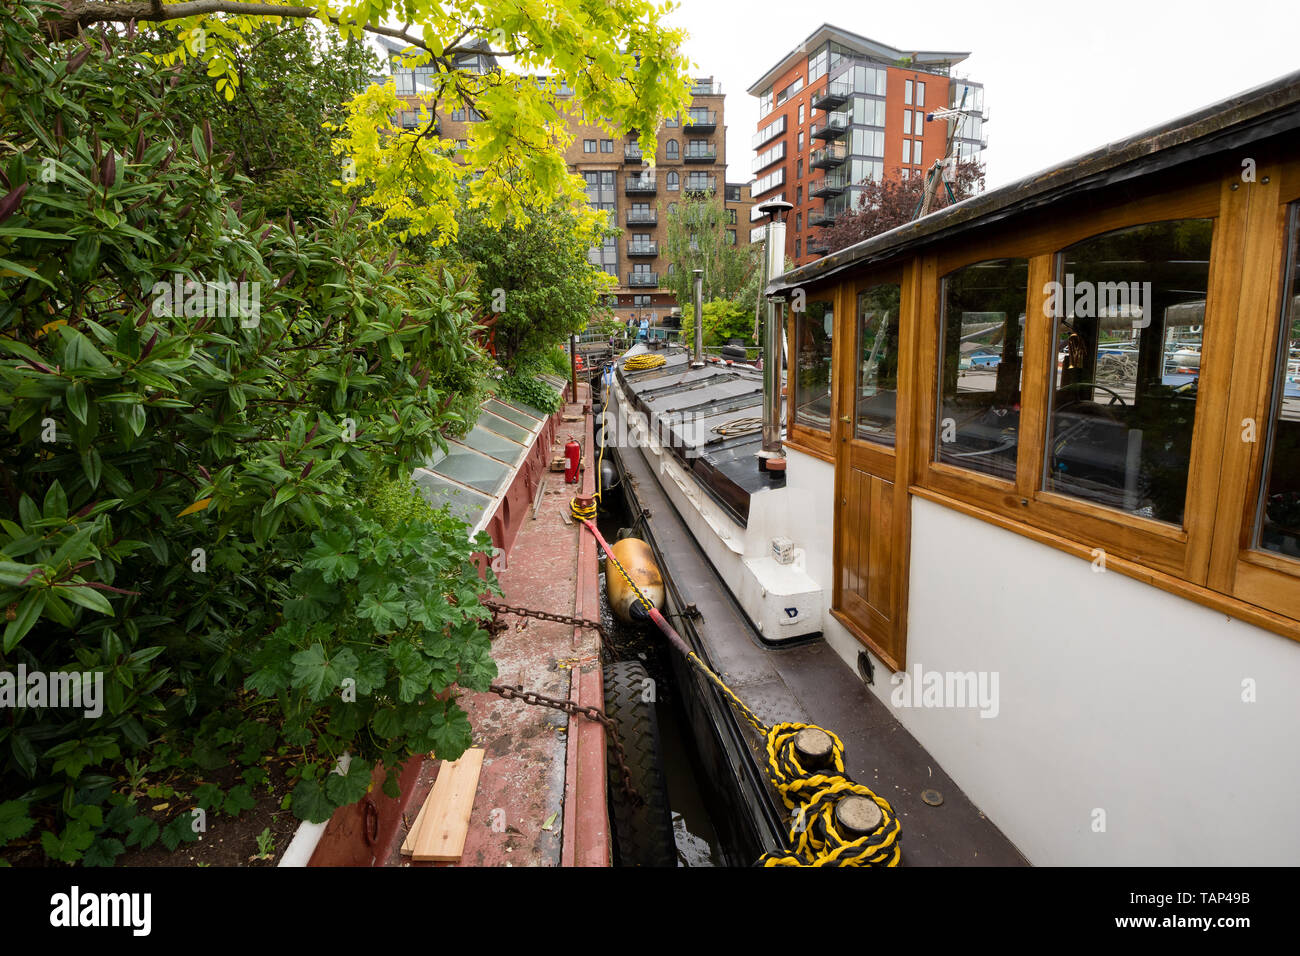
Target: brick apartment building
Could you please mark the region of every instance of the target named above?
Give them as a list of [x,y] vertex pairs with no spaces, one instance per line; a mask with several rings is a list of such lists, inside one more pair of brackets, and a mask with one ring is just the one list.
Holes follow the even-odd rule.
[[[610,212],[611,220],[623,233],[590,252],[591,261],[619,280],[608,304],[622,321],[645,319],[657,325],[679,305],[664,281],[668,267],[663,252],[668,212],[684,197],[722,193],[729,220],[728,239],[742,245],[749,244],[752,205],[748,183],[726,183],[725,101],[721,85],[709,77],[694,80],[691,107],[683,114],[670,118],[660,133],[653,167],[642,157],[635,133],[612,137],[604,129],[573,119],[570,131],[574,137],[565,154],[570,170],[585,180],[588,203]],[[415,127],[422,93],[430,88],[421,76],[428,68],[407,69],[391,61],[397,91],[412,107],[398,119],[403,126]],[[469,125],[481,119],[473,110],[436,111],[441,136],[465,144]],[[463,56],[460,67],[483,72],[494,67],[489,56]],[[390,54],[400,53],[401,45],[383,41]]]
[[[926,122],[927,112],[957,106],[966,112],[955,141],[954,154],[962,159],[976,158],[987,145],[984,125],[987,120],[983,86],[951,72],[969,53],[900,50],[825,23],[761,76],[747,91],[760,100],[758,128],[752,142],[755,204],[780,198],[793,204],[787,231],[787,255],[798,266],[814,260],[827,251],[818,241],[819,227],[832,224],[840,214],[858,205],[862,183],[887,177],[921,176],[945,152],[949,124],[941,118]],[[751,239],[761,239],[762,225],[753,228]]]

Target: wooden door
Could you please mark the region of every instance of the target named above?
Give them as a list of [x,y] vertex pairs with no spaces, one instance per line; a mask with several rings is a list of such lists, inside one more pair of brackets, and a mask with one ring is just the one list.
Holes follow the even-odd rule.
[[910,459],[911,399],[912,379],[910,357],[914,336],[915,270],[910,267],[841,286],[837,299],[836,410],[833,437],[836,465],[834,616],[893,669],[905,667],[905,618],[909,539],[908,463]]

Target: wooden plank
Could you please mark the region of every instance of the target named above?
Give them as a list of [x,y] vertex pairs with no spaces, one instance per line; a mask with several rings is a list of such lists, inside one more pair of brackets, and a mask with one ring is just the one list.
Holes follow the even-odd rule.
[[463,852],[485,751],[479,747],[466,751],[460,759],[454,762],[442,761],[433,789],[420,813],[411,834],[414,838],[413,859],[418,862],[437,861],[443,862],[459,860]]

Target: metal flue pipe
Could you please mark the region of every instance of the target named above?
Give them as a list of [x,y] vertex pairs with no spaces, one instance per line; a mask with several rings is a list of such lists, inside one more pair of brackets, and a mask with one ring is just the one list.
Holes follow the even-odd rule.
[[[762,446],[759,455],[760,469],[777,470],[769,467],[779,459],[783,465],[781,437],[781,386],[782,378],[781,317],[782,297],[768,296],[767,317],[763,340],[763,389]],[[765,240],[768,282],[774,281],[784,273],[785,241],[786,228],[784,217],[793,207],[790,203],[778,200],[760,204],[759,211],[768,216]]]
[[694,311],[694,346],[692,367],[702,367],[704,364],[703,334],[703,269],[694,269],[693,273],[694,277],[693,303]]

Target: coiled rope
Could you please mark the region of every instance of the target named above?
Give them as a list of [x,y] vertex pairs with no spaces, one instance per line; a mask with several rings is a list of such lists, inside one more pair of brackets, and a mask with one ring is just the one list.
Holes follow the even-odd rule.
[[[761,866],[832,867],[898,866],[901,856],[901,826],[889,802],[864,785],[856,783],[844,773],[843,743],[835,734],[816,725],[798,722],[781,722],[768,727],[683,640],[637,586],[591,521],[583,521],[605,551],[608,564],[612,564],[671,644],[721,691],[748,723],[766,740],[767,774],[791,816],[789,839],[793,849],[788,853],[767,853],[758,861]],[[850,795],[869,799],[880,809],[881,819],[875,830],[859,837],[844,831],[834,813],[839,802]],[[806,769],[797,756],[794,738],[807,729],[822,731],[831,740],[831,770]]]
[[649,370],[660,367],[666,364],[666,359],[663,355],[651,353],[643,353],[626,358],[623,365],[624,371],[633,372]]

